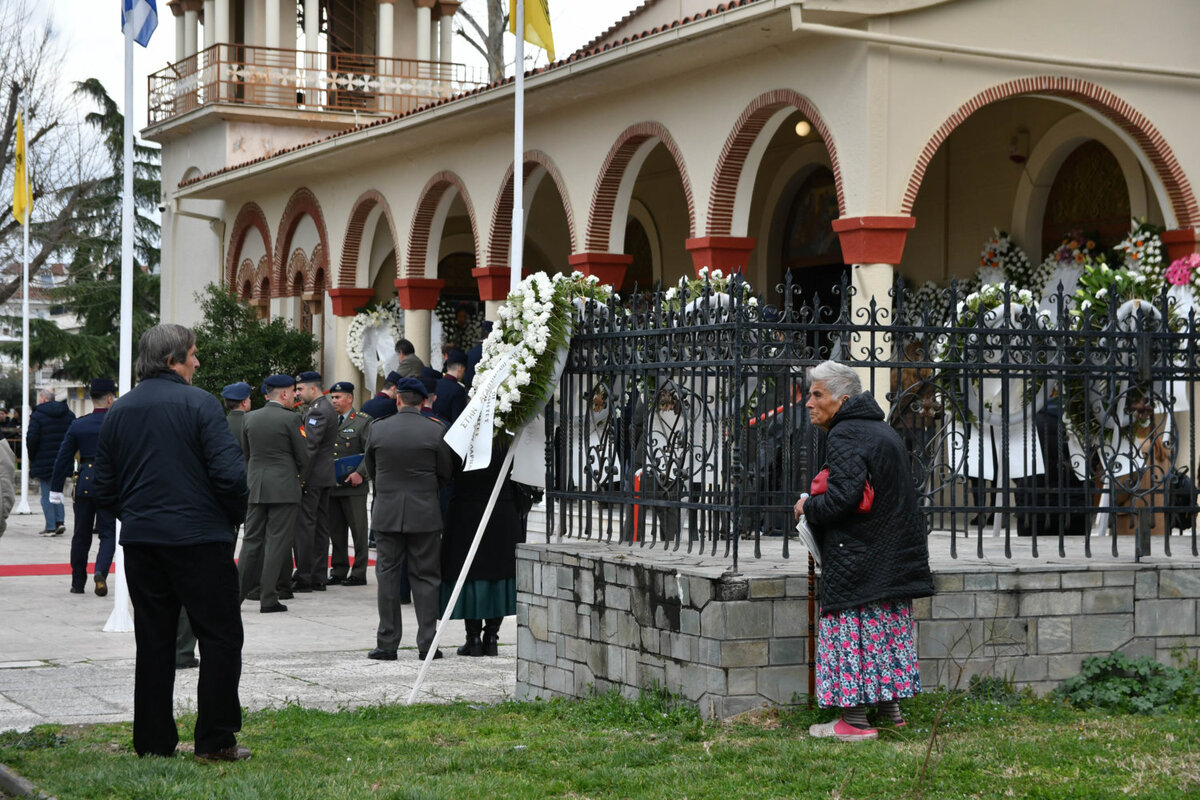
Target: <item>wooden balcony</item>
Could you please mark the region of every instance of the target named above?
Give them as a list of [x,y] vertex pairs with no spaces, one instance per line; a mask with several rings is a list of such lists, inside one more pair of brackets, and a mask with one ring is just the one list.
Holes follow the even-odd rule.
[[485,70],[462,64],[379,57],[372,55],[305,51],[237,44],[217,44],[148,76],[148,119],[150,125],[162,124],[202,106],[223,103],[277,109],[389,115],[407,112],[437,100],[444,99],[486,84]]

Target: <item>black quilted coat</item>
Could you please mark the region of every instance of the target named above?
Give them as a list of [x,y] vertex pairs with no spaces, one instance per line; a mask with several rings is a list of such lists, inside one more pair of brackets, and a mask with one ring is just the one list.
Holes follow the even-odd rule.
[[[919,511],[911,474],[908,454],[896,432],[884,422],[884,414],[869,392],[848,398],[832,419],[827,441],[828,492],[808,498],[804,508],[805,516],[816,535],[823,558],[821,589],[821,610],[824,614],[883,600],[908,599],[933,595],[934,589],[929,565],[925,523]],[[875,493],[872,510],[862,515],[856,512],[868,474]]]

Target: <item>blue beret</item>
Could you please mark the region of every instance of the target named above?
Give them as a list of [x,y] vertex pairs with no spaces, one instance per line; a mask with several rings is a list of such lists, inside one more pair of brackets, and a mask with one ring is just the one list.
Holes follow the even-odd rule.
[[94,378],[89,385],[89,395],[98,397],[116,392],[116,384],[111,378]]
[[392,371],[388,373],[385,379],[385,382],[393,385],[394,386],[398,384],[403,378],[397,371]]
[[269,392],[270,388],[264,383],[260,387],[260,394],[266,396]]
[[295,383],[311,383],[322,384],[322,377],[320,373],[315,371],[303,371],[295,379]]
[[340,393],[353,394],[355,387],[351,382],[341,381],[333,384],[329,390],[331,393],[335,392]]
[[397,383],[396,387],[398,392],[412,392],[417,393],[426,398],[428,397],[428,393],[423,383],[419,379],[408,377],[410,378],[403,378]]
[[221,392],[221,396],[226,399],[236,401],[241,401],[247,399],[250,395],[252,391],[252,387],[247,382],[237,382],[224,387]]
[[444,367],[448,369],[451,364],[458,364],[467,365],[467,358],[464,352],[459,349],[450,349],[447,353]]
[[[428,396],[436,393],[436,387],[440,377],[436,374],[436,370],[427,368],[423,370],[418,379],[425,388]],[[432,375],[427,373],[433,373]]]
[[432,378],[435,383],[442,378],[442,374],[435,369],[427,366],[428,367],[423,367],[418,377],[422,380],[428,378]]
[[264,382],[264,387],[269,390],[275,388],[294,387],[297,383],[296,379],[289,375],[279,374],[268,376]]

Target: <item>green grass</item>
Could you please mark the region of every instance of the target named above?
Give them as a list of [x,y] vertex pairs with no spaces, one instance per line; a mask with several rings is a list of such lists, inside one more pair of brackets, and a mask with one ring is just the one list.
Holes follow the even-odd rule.
[[[579,702],[515,703],[481,707],[466,704],[374,707],[331,713],[293,707],[246,714],[240,742],[255,751],[250,762],[218,766],[198,765],[187,755],[188,741],[172,759],[137,759],[132,752],[130,725],[42,726],[26,733],[0,733],[0,761],[60,800],[79,798],[238,798],[382,798],[398,800],[433,798],[864,798],[1083,798],[1144,797],[1162,800],[1200,797],[1200,723],[1195,714],[1118,715],[1076,710],[1053,699],[983,700],[956,694],[942,717],[923,788],[913,793],[931,742],[932,722],[952,696],[935,692],[906,703],[909,731],[884,730],[877,743],[845,744],[807,738],[807,725],[830,718],[829,711],[766,711],[731,723],[703,722],[694,711],[655,694],[630,703],[610,694]],[[181,739],[190,739],[194,717],[180,719]]]

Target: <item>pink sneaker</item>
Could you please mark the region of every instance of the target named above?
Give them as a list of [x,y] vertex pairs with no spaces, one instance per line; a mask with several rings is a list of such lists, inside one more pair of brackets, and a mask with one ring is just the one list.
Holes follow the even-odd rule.
[[839,741],[850,742],[873,740],[878,738],[878,730],[874,728],[861,729],[847,723],[840,717],[830,722],[812,725],[809,729],[809,735],[816,738],[833,738]]

